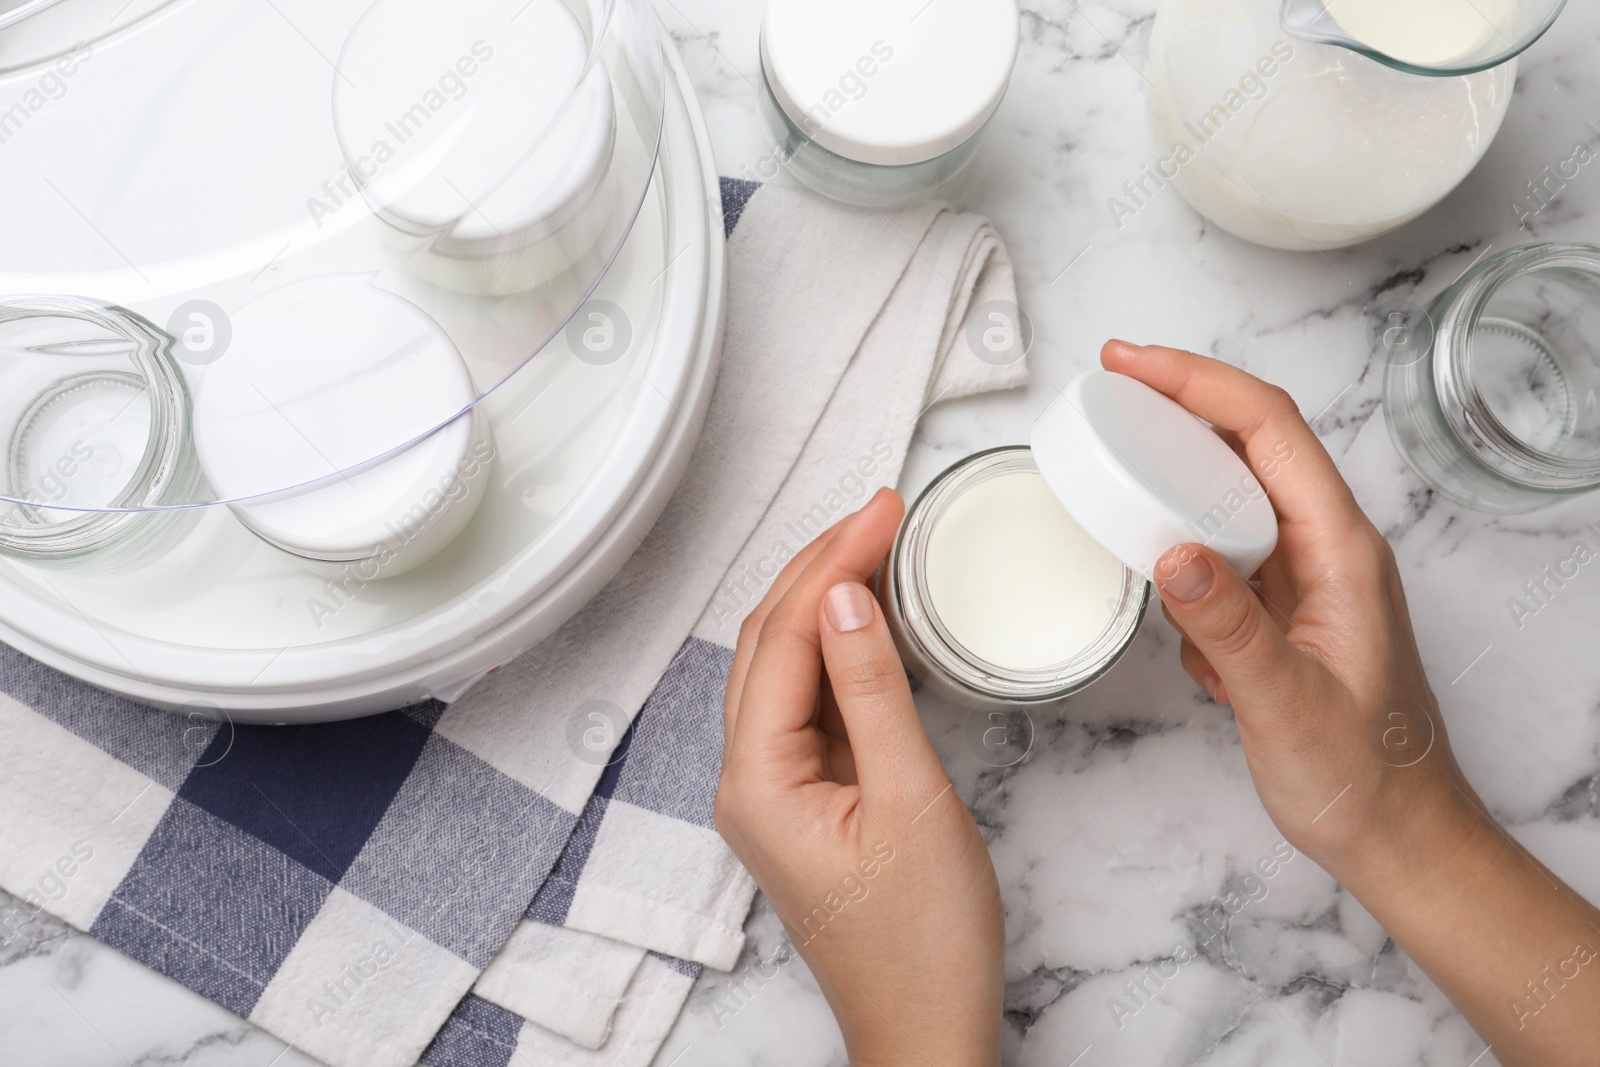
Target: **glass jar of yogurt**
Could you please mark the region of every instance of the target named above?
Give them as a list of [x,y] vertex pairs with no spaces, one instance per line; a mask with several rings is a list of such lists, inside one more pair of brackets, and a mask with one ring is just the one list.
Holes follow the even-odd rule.
[[941,474],[911,506],[888,563],[882,604],[903,657],[926,685],[957,703],[981,706],[1051,702],[1076,693],[1109,671],[1134,640],[1149,600],[1149,583],[1092,540],[1051,493],[1026,446],[995,448],[964,459]]
[[1245,463],[1204,424],[1168,398],[1126,376],[1096,370],[1073,380],[1035,426],[1030,445],[990,449],[965,458],[940,474],[912,504],[878,580],[879,596],[905,663],[929,689],[962,705],[993,710],[1053,702],[1078,692],[1107,674],[1132,644],[1146,611],[1158,561],[1173,546],[1205,543],[1249,576],[1275,549],[1278,525],[1265,492]]

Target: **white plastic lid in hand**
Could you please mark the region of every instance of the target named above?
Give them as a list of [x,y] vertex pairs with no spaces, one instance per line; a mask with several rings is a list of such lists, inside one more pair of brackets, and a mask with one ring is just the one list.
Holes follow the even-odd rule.
[[1208,426],[1171,399],[1133,378],[1105,371],[1089,371],[1075,378],[1035,424],[1031,442],[1036,464],[1050,488],[1081,527],[1125,565],[1150,579],[1161,556],[1182,543],[1204,543],[1248,578],[1276,548],[1278,531],[1275,513],[1263,487],[1240,457]]
[[432,318],[407,300],[372,286],[368,275],[328,275],[290,284],[242,307],[232,318],[232,346],[201,378],[195,401],[195,447],[206,479],[241,521],[264,540],[298,556],[331,563],[377,560],[365,577],[397,574],[427,560],[461,530],[481,500],[480,484],[494,456],[485,420],[469,409],[476,397],[469,372],[453,342]]
[[906,165],[933,159],[958,147],[980,130],[1002,100],[1014,68],[1020,41],[1020,14],[1015,0],[769,0],[762,31],[762,57],[771,91],[784,111],[815,143],[837,155],[872,165]]

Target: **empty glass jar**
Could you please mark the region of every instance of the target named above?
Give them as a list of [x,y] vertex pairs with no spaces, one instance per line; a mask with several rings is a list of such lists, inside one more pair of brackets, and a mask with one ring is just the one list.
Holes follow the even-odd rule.
[[1385,409],[1390,432],[1399,450],[1421,478],[1448,500],[1495,515],[1527,512],[1600,488],[1600,246],[1585,244],[1537,244],[1501,252],[1474,267],[1436,299],[1418,326],[1433,334],[1416,345],[1412,355],[1391,360],[1385,378]]
[[170,355],[170,339],[147,321],[122,308],[78,297],[43,295],[6,298],[0,305],[0,333],[10,354],[0,361],[0,425],[6,432],[6,464],[0,472],[0,555],[38,562],[72,561],[145,549],[183,522],[185,515],[169,508],[192,501],[199,476],[190,445],[187,388]]

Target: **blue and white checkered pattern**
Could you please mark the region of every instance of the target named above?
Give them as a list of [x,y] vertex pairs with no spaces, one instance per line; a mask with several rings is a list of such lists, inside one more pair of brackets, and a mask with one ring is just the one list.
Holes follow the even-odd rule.
[[[336,1067],[581,1064],[644,1067],[664,1041],[701,966],[734,967],[754,886],[714,832],[711,814],[722,749],[721,704],[739,621],[759,597],[776,560],[792,555],[796,516],[832,515],[897,477],[918,414],[933,396],[956,397],[1022,383],[1026,372],[950,355],[970,306],[1016,296],[1008,260],[988,224],[933,204],[905,210],[893,220],[724,179],[730,246],[728,353],[690,470],[659,523],[618,578],[567,627],[461,699],[343,723],[263,728],[159,713],[93,689],[0,645],[0,886],[24,901],[0,919],[0,941],[34,910],[45,909]],[[569,746],[571,711],[601,695],[631,723],[599,767]]]
[[[468,992],[524,915],[560,926],[608,804],[625,804],[706,827],[720,762],[720,739],[706,708],[719,717],[728,656],[691,638],[619,748],[580,820],[434,730],[444,708],[436,703],[344,723],[296,727],[235,726],[158,712],[100,692],[0,646],[0,720],[8,743],[0,760],[12,819],[34,816],[30,836],[68,857],[77,841],[90,856],[67,882],[68,917],[105,943],[332,1063],[509,1063],[524,1020]],[[699,966],[656,954],[657,963],[689,985]],[[8,855],[4,868],[31,869],[26,855]],[[58,799],[66,811],[45,812]]]

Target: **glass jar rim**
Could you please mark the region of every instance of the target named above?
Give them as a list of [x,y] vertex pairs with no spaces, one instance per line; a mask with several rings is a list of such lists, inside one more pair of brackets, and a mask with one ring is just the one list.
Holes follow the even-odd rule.
[[[131,372],[92,372],[63,378],[30,403],[10,435],[5,476],[7,487],[18,475],[14,468],[28,430],[37,413],[77,379],[93,377],[134,381],[148,396],[150,424],[144,450],[132,475],[115,499],[98,509],[79,508],[60,521],[40,521],[39,506],[23,500],[5,500],[6,494],[0,491],[0,548],[23,558],[46,560],[75,558],[122,538],[139,525],[145,511],[193,475],[188,460],[187,390],[182,377],[170,359],[171,338],[132,311],[96,300],[63,295],[11,296],[0,306],[0,323],[27,318],[58,318],[87,322],[128,343]],[[23,522],[7,517],[6,512],[21,514]]]
[[973,485],[1004,474],[1037,472],[1030,447],[1013,445],[996,447],[970,455],[946,468],[914,499],[895,541],[888,564],[893,580],[890,585],[903,626],[901,637],[912,644],[920,655],[962,689],[982,697],[1017,703],[1048,703],[1076,693],[1109,672],[1131,644],[1140,627],[1149,602],[1149,582],[1124,565],[1121,595],[1105,628],[1097,639],[1070,658],[1039,670],[1019,670],[990,663],[964,647],[948,630],[927,592],[926,557],[929,537],[950,504]]
[[1600,483],[1600,451],[1584,457],[1563,456],[1538,448],[1520,437],[1497,415],[1478,386],[1473,370],[1474,335],[1491,301],[1508,283],[1544,271],[1566,270],[1600,278],[1600,245],[1581,243],[1542,243],[1512,248],[1489,257],[1471,269],[1440,295],[1435,305],[1435,349],[1438,354],[1433,361],[1435,387],[1442,400],[1448,426],[1469,451],[1477,438],[1514,461],[1527,475],[1521,478],[1503,470],[1500,475],[1534,488],[1557,491],[1589,489]]

